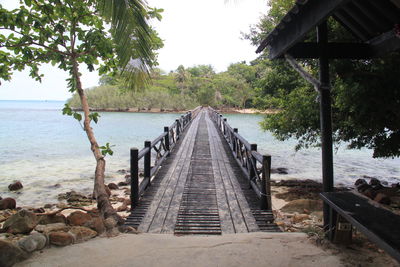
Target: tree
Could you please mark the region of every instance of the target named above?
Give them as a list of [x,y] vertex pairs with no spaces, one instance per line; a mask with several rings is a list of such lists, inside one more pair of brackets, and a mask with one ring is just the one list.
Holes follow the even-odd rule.
[[[394,52],[389,55],[378,59],[364,60],[331,60],[332,96],[333,137],[336,143],[347,142],[349,148],[358,148],[366,147],[374,150],[373,157],[395,157],[400,156],[400,115],[396,111],[400,109],[399,78],[400,52]],[[283,140],[293,137],[298,139],[297,149],[310,146],[319,145],[319,115],[317,95],[310,85],[304,82],[299,75],[291,70],[286,63],[277,61],[268,61],[266,51],[255,63],[267,66],[264,73],[259,72],[260,80],[257,85],[258,95],[255,102],[259,105],[272,105],[283,110],[279,113],[268,115],[263,124],[264,129],[272,131],[278,139]],[[273,29],[294,2],[290,0],[270,0],[271,9],[251,31],[246,37],[256,45]],[[333,19],[328,19],[330,33],[329,37],[331,42],[342,42],[355,41],[351,34]],[[304,60],[302,65],[317,77],[318,70],[316,60]],[[315,40],[315,33],[307,37],[307,41]]]
[[[122,219],[111,206],[104,186],[105,156],[113,153],[108,143],[102,146],[98,144],[90,124],[93,120],[97,124],[99,113],[90,113],[86,95],[84,91],[79,70],[82,64],[86,65],[89,71],[94,71],[96,67],[100,75],[121,70],[131,80],[137,81],[145,77],[146,70],[155,56],[151,50],[151,34],[145,18],[151,15],[141,1],[129,1],[83,0],[79,1],[67,0],[24,0],[17,9],[10,11],[0,6],[0,63],[0,79],[9,80],[13,71],[29,68],[31,77],[38,81],[44,76],[39,73],[40,64],[50,63],[69,73],[68,83],[69,91],[78,93],[83,111],[83,115],[74,111],[67,105],[63,110],[63,114],[71,115],[80,122],[83,120],[83,128],[87,135],[91,149],[96,161],[94,188],[94,196],[97,200],[99,210],[106,221],[107,230],[111,230],[118,224],[124,223]],[[113,20],[109,31],[107,27],[107,19],[119,13],[125,17]],[[123,45],[114,40],[127,40]],[[126,24],[117,23],[124,19]],[[129,38],[121,36],[128,33]],[[117,58],[115,54],[124,55]]]

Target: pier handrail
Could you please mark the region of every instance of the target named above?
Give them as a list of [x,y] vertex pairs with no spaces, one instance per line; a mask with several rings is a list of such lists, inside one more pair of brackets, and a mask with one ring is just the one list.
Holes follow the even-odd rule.
[[[131,207],[132,209],[138,205],[140,197],[143,194],[147,187],[151,185],[151,179],[157,172],[164,161],[175,147],[179,139],[190,123],[197,115],[202,108],[199,106],[176,119],[173,125],[164,127],[164,131],[162,134],[152,141],[144,141],[144,148],[139,151],[139,149],[134,147],[130,149],[130,164],[131,186]],[[143,179],[139,184],[139,161],[143,158]],[[152,156],[154,157],[153,162],[152,161]]]
[[264,156],[257,151],[257,144],[252,144],[239,134],[237,128],[233,128],[227,123],[227,119],[213,108],[209,107],[209,114],[219,130],[226,140],[230,148],[233,155],[245,176],[249,181],[249,185],[255,192],[260,200],[260,208],[264,210],[267,209],[272,209],[270,186],[271,164],[271,155],[265,154]]

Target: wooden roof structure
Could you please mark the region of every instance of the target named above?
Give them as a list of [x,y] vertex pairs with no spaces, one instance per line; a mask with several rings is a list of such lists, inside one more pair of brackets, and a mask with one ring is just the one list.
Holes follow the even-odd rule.
[[319,58],[320,50],[316,43],[307,42],[303,42],[306,35],[318,25],[329,17],[332,17],[353,34],[357,41],[353,43],[328,43],[327,49],[329,58],[344,58],[359,59],[375,57],[396,50],[400,48],[400,0],[297,0],[293,8],[289,11],[275,28],[262,42],[256,52],[259,53],[268,47],[269,51],[269,57],[272,59],[282,57],[285,52],[296,58]]
[[[270,60],[285,57],[294,68],[306,79],[311,82],[319,93],[321,134],[322,162],[322,176],[324,192],[333,192],[333,168],[332,131],[331,99],[329,69],[329,59],[367,59],[381,56],[390,52],[400,50],[400,0],[296,0],[295,5],[261,43],[256,52],[259,53],[268,47]],[[329,42],[327,20],[332,17],[348,30],[355,37],[354,42],[342,43]],[[294,58],[302,58],[319,59],[319,81],[304,71]],[[332,219],[329,208],[325,202],[324,207],[324,226],[329,228],[329,223]],[[304,42],[306,35],[312,31],[316,28],[317,42]]]

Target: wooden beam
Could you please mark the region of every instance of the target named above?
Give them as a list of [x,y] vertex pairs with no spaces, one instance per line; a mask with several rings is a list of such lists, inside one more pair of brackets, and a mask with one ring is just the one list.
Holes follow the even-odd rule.
[[[326,52],[329,59],[366,59],[371,58],[372,54],[372,49],[371,45],[367,44],[359,43],[329,43],[325,45],[327,50]],[[319,44],[312,42],[305,42],[301,43],[298,43],[289,49],[286,53],[290,55],[294,58],[312,59],[316,59],[320,58],[322,52]],[[282,56],[279,58],[283,58],[283,54]]]
[[369,41],[370,44],[372,49],[372,56],[374,57],[378,57],[393,51],[399,50],[400,48],[400,37],[396,35],[395,30],[391,30],[391,31],[385,33]]
[[[270,46],[269,57],[272,59],[280,57],[282,55],[295,44],[303,39],[307,33],[311,31],[316,25],[318,25],[334,12],[339,7],[350,0],[319,0],[317,1],[308,1],[303,5],[296,4],[296,6],[287,14],[291,13],[291,20],[288,22],[280,22],[284,27],[278,28],[273,31],[271,37],[264,40],[256,52],[261,52],[267,45]],[[299,13],[295,14],[291,11],[296,8],[301,9]],[[279,38],[274,37],[273,35],[275,31],[279,31]]]

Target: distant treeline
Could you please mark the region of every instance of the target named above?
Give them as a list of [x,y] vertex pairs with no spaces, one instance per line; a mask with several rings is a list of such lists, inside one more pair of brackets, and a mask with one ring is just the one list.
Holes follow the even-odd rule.
[[[264,101],[260,101],[257,92],[261,92],[257,87],[257,76],[256,65],[251,66],[243,62],[230,65],[225,72],[216,73],[214,69],[211,65],[200,65],[187,68],[180,66],[176,70],[169,73],[164,73],[160,70],[156,69],[151,73],[152,81],[150,85],[145,90],[139,91],[126,90],[122,82],[117,77],[103,76],[100,81],[100,86],[86,90],[90,107],[96,109],[126,109],[131,108],[146,109],[157,108],[167,110],[181,110],[190,109],[199,105],[208,105],[216,107],[235,108],[249,108],[251,107],[263,109],[268,107]],[[68,102],[72,107],[79,108],[80,102],[77,95],[74,95]]]

